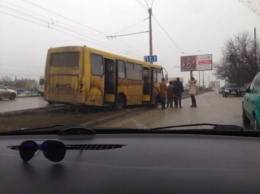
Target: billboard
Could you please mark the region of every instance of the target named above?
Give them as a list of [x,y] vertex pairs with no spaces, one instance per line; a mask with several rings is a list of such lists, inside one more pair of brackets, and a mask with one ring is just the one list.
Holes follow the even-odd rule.
[[212,54],[208,54],[204,55],[200,55],[186,56],[181,56],[181,70],[182,72],[187,71],[197,71],[212,70]]

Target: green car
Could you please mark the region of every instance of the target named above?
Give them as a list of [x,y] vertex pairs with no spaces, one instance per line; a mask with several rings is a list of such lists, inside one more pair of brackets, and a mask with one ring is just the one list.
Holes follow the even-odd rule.
[[254,78],[251,84],[246,91],[246,93],[243,98],[242,102],[243,116],[243,124],[249,126],[253,127],[256,130],[258,130],[260,125],[260,72],[258,72],[256,76]]

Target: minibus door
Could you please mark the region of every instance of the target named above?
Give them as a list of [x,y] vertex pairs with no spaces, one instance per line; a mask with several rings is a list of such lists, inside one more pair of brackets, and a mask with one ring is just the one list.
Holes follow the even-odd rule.
[[114,61],[111,59],[106,59],[105,57],[105,77],[104,90],[105,104],[106,102],[110,103],[115,101],[115,97],[117,92],[116,81],[116,66],[115,61]]

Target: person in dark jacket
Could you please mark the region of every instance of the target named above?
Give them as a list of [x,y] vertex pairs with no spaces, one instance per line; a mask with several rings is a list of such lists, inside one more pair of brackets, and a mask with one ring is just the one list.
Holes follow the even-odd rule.
[[173,86],[174,96],[175,96],[174,99],[175,108],[182,108],[181,102],[182,94],[183,90],[184,92],[183,84],[180,80],[178,76],[176,79],[176,80],[173,85],[175,86]]

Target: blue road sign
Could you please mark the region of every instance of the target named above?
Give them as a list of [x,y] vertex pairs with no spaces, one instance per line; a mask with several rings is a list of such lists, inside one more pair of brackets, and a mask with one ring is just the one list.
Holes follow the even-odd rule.
[[144,61],[147,62],[157,62],[157,55],[154,55],[150,56],[144,56]]

